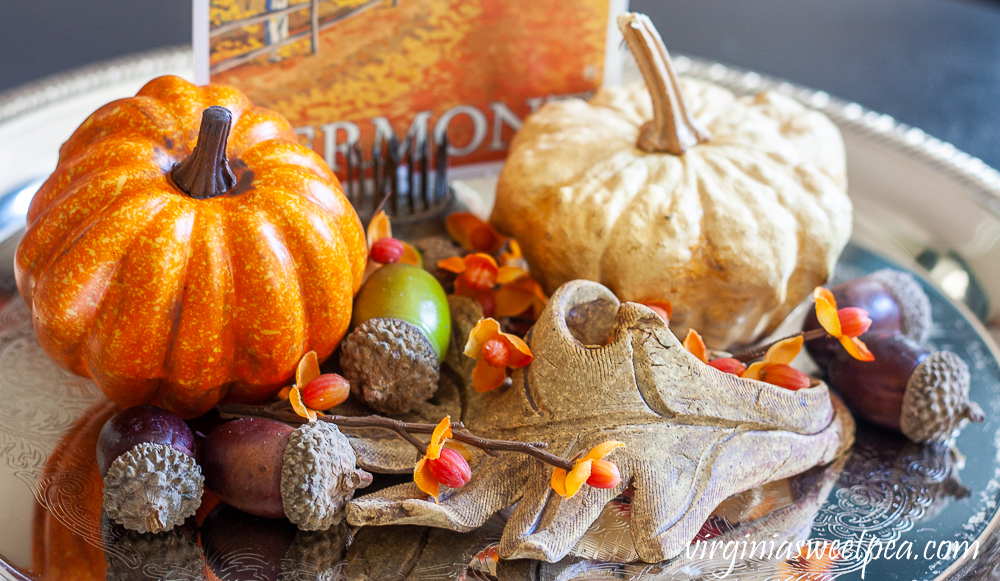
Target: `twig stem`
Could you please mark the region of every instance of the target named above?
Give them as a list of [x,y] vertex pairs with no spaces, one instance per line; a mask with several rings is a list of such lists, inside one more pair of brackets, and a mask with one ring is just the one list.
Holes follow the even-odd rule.
[[[453,435],[452,439],[480,449],[491,456],[499,452],[512,452],[525,454],[547,464],[570,471],[574,466],[573,462],[544,450],[545,444],[491,439],[477,436],[465,430],[462,422],[452,422]],[[415,437],[414,434],[432,434],[436,424],[404,422],[383,416],[354,416],[324,415],[317,419],[348,428],[375,428],[391,430],[416,448],[421,455],[426,453],[427,445]],[[270,419],[290,424],[303,424],[309,421],[290,410],[277,410],[269,406],[264,406],[233,404],[220,404],[217,409],[223,419],[247,417]]]
[[818,328],[811,330],[797,333],[770,343],[752,348],[732,355],[733,358],[745,363],[751,362],[761,358],[765,355],[768,349],[777,343],[786,339],[802,336],[804,341],[808,341],[827,336],[829,334],[822,328]]

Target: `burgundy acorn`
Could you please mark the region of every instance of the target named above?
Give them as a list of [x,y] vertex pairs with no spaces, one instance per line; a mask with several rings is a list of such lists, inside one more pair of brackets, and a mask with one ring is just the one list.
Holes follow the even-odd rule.
[[195,458],[195,438],[189,427],[180,417],[164,409],[150,405],[140,405],[125,409],[110,418],[103,427],[99,435],[96,452],[98,467],[104,482],[104,508],[109,518],[129,529],[140,533],[168,531],[194,514],[201,502],[204,479]]
[[841,395],[851,410],[873,423],[901,432],[915,442],[948,441],[967,420],[978,422],[985,418],[979,406],[968,398],[970,378],[967,364],[954,353],[947,351],[932,351],[899,333],[887,334],[865,335],[865,342],[876,360],[868,362],[856,360],[843,350],[836,353],[828,368],[829,382]]
[[266,518],[284,518],[280,490],[280,473],[284,451],[293,427],[277,421],[254,418],[245,418],[224,423],[208,434],[202,450],[202,461],[206,478],[206,486],[222,501],[243,511]]
[[[867,276],[842,283],[830,289],[840,309],[852,307],[865,309],[873,322],[866,334],[891,333],[897,332],[919,343],[926,342],[932,323],[930,302],[918,281],[911,274],[891,269],[882,269]],[[826,337],[806,342],[806,349],[815,362],[824,369],[843,348],[835,338]],[[803,326],[804,331],[820,328],[814,309],[809,313]],[[861,336],[862,340],[867,341],[866,336]]]
[[242,418],[221,424],[208,435],[202,449],[202,463],[205,473],[205,484],[220,500],[247,513],[266,518],[287,518],[304,530],[325,530],[342,520],[344,506],[353,496],[354,490],[368,485],[373,478],[370,474],[356,467],[356,457],[350,443],[335,425],[322,421],[305,424],[296,429],[278,421],[260,418]]

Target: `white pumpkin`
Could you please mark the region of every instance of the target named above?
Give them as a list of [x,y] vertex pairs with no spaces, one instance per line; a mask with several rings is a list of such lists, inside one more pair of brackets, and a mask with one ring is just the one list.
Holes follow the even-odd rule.
[[818,285],[825,283],[851,232],[852,206],[846,192],[844,144],[838,129],[827,117],[773,91],[744,98],[710,82],[677,78],[658,33],[645,15],[624,14],[618,22],[647,84],[602,89],[593,99],[551,102],[527,119],[514,140],[499,180],[492,222],[501,232],[518,239],[532,272],[549,294],[571,279],[589,279],[608,286],[624,301],[670,300],[674,308],[670,328],[682,336],[689,327],[698,330],[711,348],[746,343],[773,328]]

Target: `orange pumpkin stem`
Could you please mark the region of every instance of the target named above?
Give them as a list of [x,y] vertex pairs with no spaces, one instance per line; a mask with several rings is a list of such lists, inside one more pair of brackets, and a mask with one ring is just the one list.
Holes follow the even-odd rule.
[[170,175],[175,185],[191,197],[197,199],[207,199],[223,194],[236,185],[237,180],[228,163],[226,151],[232,120],[232,113],[223,106],[211,106],[204,110],[197,143],[193,151],[185,160],[173,166]]
[[654,118],[641,128],[637,146],[645,152],[663,152],[680,155],[692,146],[711,140],[711,134],[688,111],[683,99],[680,85],[669,54],[659,34],[646,14],[626,13],[619,16],[617,23],[644,79],[652,99]]

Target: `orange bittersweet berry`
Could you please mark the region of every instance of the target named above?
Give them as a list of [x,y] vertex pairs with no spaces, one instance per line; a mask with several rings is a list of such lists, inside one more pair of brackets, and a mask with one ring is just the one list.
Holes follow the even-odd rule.
[[[874,357],[863,342],[857,337],[869,328],[872,322],[864,308],[849,308],[838,311],[836,305],[836,301],[831,291],[822,287],[817,287],[814,291],[815,310],[818,321],[824,330],[839,341],[848,353],[856,359],[863,361],[873,361]],[[842,316],[848,324],[848,329],[844,329],[841,315],[842,311],[848,311]]]

